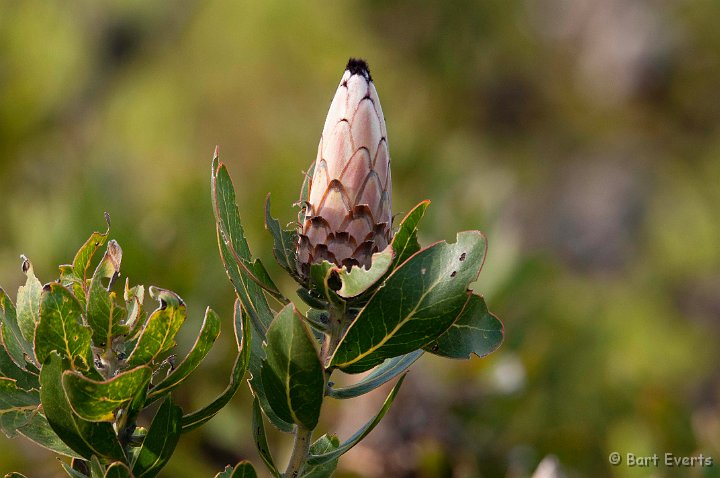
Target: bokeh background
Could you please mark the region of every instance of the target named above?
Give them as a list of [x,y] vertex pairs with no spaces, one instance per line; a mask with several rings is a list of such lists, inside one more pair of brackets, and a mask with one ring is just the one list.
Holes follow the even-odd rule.
[[[269,235],[263,230],[262,204],[271,191],[275,214],[291,222],[303,172],[313,160],[326,111],[349,55],[369,60],[387,120],[394,181],[394,210],[401,214],[423,199],[432,199],[420,240],[454,239],[455,231],[477,227],[489,234],[489,256],[476,286],[505,325],[506,339],[500,351],[485,360],[448,361],[426,356],[416,363],[387,419],[368,438],[341,460],[339,477],[527,477],[540,466],[550,476],[717,476],[720,465],[720,348],[720,27],[720,3],[715,0],[516,0],[281,2],[179,0],[172,2],[11,0],[0,3],[0,284],[12,294],[22,281],[19,254],[30,257],[41,280],[51,281],[93,230],[104,230],[103,211],[112,215],[112,235],[124,248],[123,274],[134,282],[174,289],[188,302],[191,315],[178,347],[189,348],[207,304],[226,317],[223,337],[201,372],[177,394],[186,409],[204,404],[225,387],[232,353],[230,308],[234,297],[218,256],[209,195],[210,158],[217,143],[236,183],[239,206],[254,253],[263,259],[285,292],[293,293],[293,284],[273,263]],[[206,427],[184,436],[163,477],[211,477],[225,465],[248,457],[262,468],[251,441],[249,395],[245,389]],[[0,472],[22,471],[32,478],[62,476],[55,458],[24,439],[0,439]],[[324,409],[322,427],[346,437],[379,407],[383,391],[353,402],[333,403]],[[610,453],[710,455],[716,466],[692,469],[611,467],[607,460]],[[287,456],[289,442],[274,435],[272,445],[279,462]]]

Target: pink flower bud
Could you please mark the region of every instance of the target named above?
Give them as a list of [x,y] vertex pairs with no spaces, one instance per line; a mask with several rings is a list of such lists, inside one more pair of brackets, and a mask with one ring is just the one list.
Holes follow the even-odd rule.
[[301,275],[307,276],[310,264],[325,260],[350,268],[358,265],[368,268],[371,263],[371,255],[387,247],[392,237],[391,188],[390,158],[388,151],[386,127],[378,96],[367,65],[363,60],[350,59],[329,109],[320,141],[313,176],[308,185],[308,195],[299,237],[297,253]]

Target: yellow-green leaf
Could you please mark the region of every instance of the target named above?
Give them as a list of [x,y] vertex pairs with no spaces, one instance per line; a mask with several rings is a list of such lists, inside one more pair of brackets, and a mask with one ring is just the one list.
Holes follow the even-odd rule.
[[85,420],[92,421],[111,421],[115,418],[113,412],[117,409],[124,406],[140,393],[142,388],[147,388],[152,372],[148,366],[140,366],[118,374],[108,380],[100,381],[91,380],[76,371],[65,371],[62,377],[63,387],[73,410],[76,414]]

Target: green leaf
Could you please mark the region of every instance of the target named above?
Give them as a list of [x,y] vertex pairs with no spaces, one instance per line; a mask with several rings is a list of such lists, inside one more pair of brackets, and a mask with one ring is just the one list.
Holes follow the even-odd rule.
[[317,309],[326,309],[328,305],[327,301],[323,299],[320,295],[315,292],[309,290],[304,287],[299,287],[296,291],[299,297],[307,304],[311,307]]
[[221,321],[218,315],[211,309],[207,308],[204,320],[197,338],[193,346],[188,354],[178,366],[159,383],[155,385],[148,395],[148,403],[158,398],[162,395],[168,393],[183,382],[198,366],[209,352],[220,333]]
[[291,432],[295,426],[292,422],[288,422],[282,419],[274,412],[269,403],[267,395],[262,382],[261,371],[266,356],[264,347],[260,337],[265,337],[256,328],[253,323],[252,332],[255,339],[251,341],[250,354],[248,367],[251,375],[249,382],[250,387],[253,394],[259,402],[261,408],[270,421],[275,427],[284,432]]
[[311,430],[316,427],[324,394],[324,371],[314,344],[314,340],[308,327],[292,303],[281,310],[272,323],[267,334],[266,361],[261,371],[262,382],[271,407],[283,420],[295,423]]
[[130,329],[128,333],[128,338],[133,338],[138,334],[144,325],[143,314],[144,292],[145,291],[144,286],[138,285],[131,288],[129,286],[129,282],[126,278],[126,282],[124,292],[124,299],[126,303],[127,315],[124,324]]
[[[310,182],[314,173],[315,165],[314,160],[305,174],[301,189],[299,201],[301,208],[304,208],[304,205],[308,200],[310,186]],[[299,222],[304,221],[303,210],[301,210],[301,214],[299,218]]]
[[152,374],[151,368],[145,366],[141,366],[118,374],[107,380],[97,381],[89,379],[77,372],[71,371],[65,371],[62,377],[63,387],[73,410],[82,419],[90,421],[114,421],[114,411],[128,404],[133,398],[137,396],[141,389],[147,387]]
[[284,297],[275,284],[260,259],[255,259],[251,264],[241,260],[241,267],[247,270],[250,278],[260,285],[262,289],[263,289],[280,302],[284,304],[290,303],[288,299]]
[[107,348],[112,347],[112,339],[116,336],[127,334],[128,328],[120,323],[125,317],[125,311],[117,305],[114,292],[110,292],[102,282],[107,279],[111,285],[119,275],[122,256],[122,250],[116,241],[112,240],[108,242],[106,253],[96,269],[90,282],[87,299],[87,320],[92,330],[92,340],[96,347]]
[[496,350],[502,342],[504,333],[503,326],[499,319],[489,312],[484,300],[480,295],[472,294],[457,320],[451,326],[447,331],[436,340],[425,346],[425,350],[434,354],[455,359],[468,359],[473,353],[482,358]]
[[257,475],[252,464],[248,461],[245,460],[238,463],[234,468],[228,465],[224,471],[215,475],[215,478],[257,478]]
[[5,475],[5,478],[27,478],[26,476],[18,472],[12,472]]
[[331,303],[338,304],[344,301],[336,294],[342,285],[339,279],[338,273],[341,269],[334,264],[324,259],[321,263],[314,263],[310,264],[310,273],[309,284],[312,292],[321,297],[326,301]]
[[41,401],[37,390],[33,390],[29,391],[18,388],[15,380],[6,378],[0,378],[0,413],[7,410],[19,409],[24,409],[35,410]]
[[407,260],[407,259],[420,250],[420,246],[417,239],[418,225],[430,203],[428,199],[417,204],[405,217],[401,222],[398,230],[395,234],[391,243],[392,247],[395,252],[395,257],[393,265],[393,269]]
[[23,337],[27,343],[32,343],[36,326],[39,321],[40,307],[40,299],[42,291],[42,285],[35,275],[33,269],[32,263],[22,255],[23,260],[22,269],[27,276],[25,285],[18,288],[17,299],[17,322]]
[[403,375],[398,381],[391,391],[377,415],[369,421],[346,441],[338,447],[330,451],[318,454],[311,454],[307,461],[307,465],[315,466],[327,463],[338,458],[349,450],[369,434],[382,419],[388,411],[404,380],[406,375]]
[[135,461],[133,464],[132,471],[136,478],[153,477],[167,462],[171,456],[179,439],[181,430],[182,410],[172,402],[169,395],[160,407],[152,422]]
[[27,370],[26,359],[33,360],[35,356],[33,350],[32,344],[24,338],[18,324],[16,310],[12,302],[3,289],[0,287],[0,318],[3,343],[9,355],[14,363],[19,367]]
[[114,462],[108,467],[105,473],[104,478],[134,478],[130,470],[127,465],[121,462]]
[[91,478],[103,478],[105,473],[105,468],[99,460],[97,456],[92,456],[90,463],[90,474]]
[[37,375],[19,367],[12,359],[7,352],[4,347],[0,346],[0,376],[15,380],[18,387],[26,390],[35,389],[39,389],[39,379]]
[[35,353],[39,362],[43,364],[52,352],[57,352],[76,369],[87,370],[92,365],[91,333],[82,323],[82,307],[70,291],[58,283],[50,283],[43,288],[40,306],[40,320],[35,331]]
[[[72,478],[88,478],[88,475],[74,468],[73,466],[78,464],[73,459],[73,465],[61,461],[61,465],[65,472]],[[87,462],[81,459],[82,466],[87,468]]]
[[0,416],[0,427],[7,437],[12,438],[18,433],[39,445],[61,455],[72,457],[79,457],[80,455],[70,449],[55,433],[52,429],[45,416],[39,412],[40,405],[33,409],[16,409],[4,412]]
[[248,268],[248,264],[252,264],[252,256],[245,237],[236,203],[236,198],[232,181],[225,166],[219,162],[217,148],[212,163],[211,192],[213,209],[216,220],[220,253],[227,273],[245,309],[258,330],[262,331],[263,337],[273,318],[273,314],[257,278]]
[[175,345],[175,337],[186,318],[186,307],[181,298],[174,293],[167,290],[151,287],[150,291],[152,296],[160,302],[160,306],[150,316],[145,323],[135,347],[127,358],[128,366],[133,367],[150,363],[169,350]]
[[[332,475],[336,468],[338,463],[338,457],[318,465],[306,465],[301,476],[304,478],[328,478]],[[313,443],[310,448],[310,455],[316,456],[334,452],[339,448],[340,444],[339,440],[336,435],[329,435],[325,434]]]
[[[265,339],[268,328],[274,316],[261,287],[256,279],[249,274],[247,266],[252,258],[243,230],[236,204],[236,198],[232,182],[226,168],[218,159],[218,153],[216,148],[212,164],[212,202],[217,225],[218,241],[221,257],[227,273],[236,291],[243,308],[243,313],[248,316],[252,325],[252,332],[257,338],[246,349],[251,354],[249,366],[252,375],[250,385],[254,393],[259,399],[264,410],[275,426],[284,431],[290,431],[293,426],[279,419],[269,407],[262,385],[260,376],[261,362],[265,355],[261,344]],[[236,305],[236,323],[241,315]],[[246,332],[250,335],[250,327],[245,327]]]
[[106,459],[124,461],[125,455],[111,424],[104,422],[89,422],[74,414],[62,387],[63,358],[56,353],[49,353],[41,369],[40,378],[41,385],[40,396],[47,419],[55,433],[73,450],[85,458],[90,459],[94,454]]
[[386,359],[409,353],[436,339],[449,328],[459,315],[468,299],[468,286],[477,278],[485,256],[486,242],[484,235],[478,231],[466,231],[458,234],[455,244],[439,242],[416,253],[389,276],[360,312],[342,339],[331,360],[331,364],[349,373],[363,372],[379,364]]
[[338,399],[347,399],[357,397],[375,389],[391,380],[408,369],[424,352],[423,350],[416,350],[408,354],[388,359],[358,382],[346,387],[334,388],[330,387],[327,392],[328,396]]
[[81,247],[76,254],[74,258],[71,266],[61,266],[61,278],[64,285],[68,285],[68,281],[77,281],[84,286],[87,279],[89,279],[89,269],[92,258],[96,251],[104,245],[108,238],[110,229],[110,223],[109,216],[106,212],[105,217],[107,225],[106,233],[94,232]]
[[252,419],[253,433],[257,450],[261,458],[273,476],[279,478],[280,474],[275,465],[268,444],[262,417],[262,413],[258,399],[256,397],[253,402],[253,412]]
[[230,382],[222,394],[221,394],[212,402],[203,408],[182,417],[182,433],[195,429],[209,420],[213,417],[228,403],[238,390],[247,369],[250,355],[250,347],[252,337],[247,315],[243,313],[239,300],[236,300],[235,305],[234,330],[237,349],[237,355],[231,373]]
[[305,318],[307,322],[317,333],[314,334],[317,339],[321,339],[323,333],[328,331],[329,318],[329,314],[327,310],[320,310],[311,308],[307,312]]
[[388,271],[393,261],[394,253],[392,248],[389,247],[384,250],[372,255],[372,261],[370,269],[366,269],[362,267],[354,267],[348,272],[346,268],[339,268],[338,273],[342,286],[336,293],[343,298],[348,298],[355,297],[365,292],[378,282]]
[[297,234],[297,230],[287,230],[283,229],[278,220],[272,217],[270,210],[270,194],[268,194],[266,199],[265,208],[265,227],[270,232],[273,237],[273,253],[279,265],[295,279],[300,280],[297,267],[296,258]]

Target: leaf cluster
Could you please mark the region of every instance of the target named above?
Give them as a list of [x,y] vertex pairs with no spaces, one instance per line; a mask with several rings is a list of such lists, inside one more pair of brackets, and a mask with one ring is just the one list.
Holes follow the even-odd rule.
[[[196,341],[185,357],[178,361],[173,353],[176,336],[186,320],[186,305],[175,292],[155,287],[148,288],[149,296],[157,302],[154,309],[146,306],[144,285],[130,286],[127,279],[120,294],[114,290],[120,274],[122,250],[117,242],[109,239],[109,227],[105,233],[94,232],[77,252],[71,264],[61,266],[58,280],[43,285],[35,275],[30,261],[23,257],[22,269],[26,276],[26,283],[19,288],[16,303],[0,288],[0,428],[9,437],[20,435],[72,460],[61,465],[72,478],[138,478],[155,476],[170,458],[182,433],[194,429],[214,416],[231,398],[241,383],[249,358],[249,330],[240,311],[236,307],[235,330],[238,352],[228,388],[213,402],[199,410],[186,413],[172,400],[172,392],[201,364],[219,335],[221,322],[217,314],[208,308]],[[147,428],[138,425],[138,416],[156,401],[161,402]],[[104,246],[105,252],[93,268],[93,259]]]

